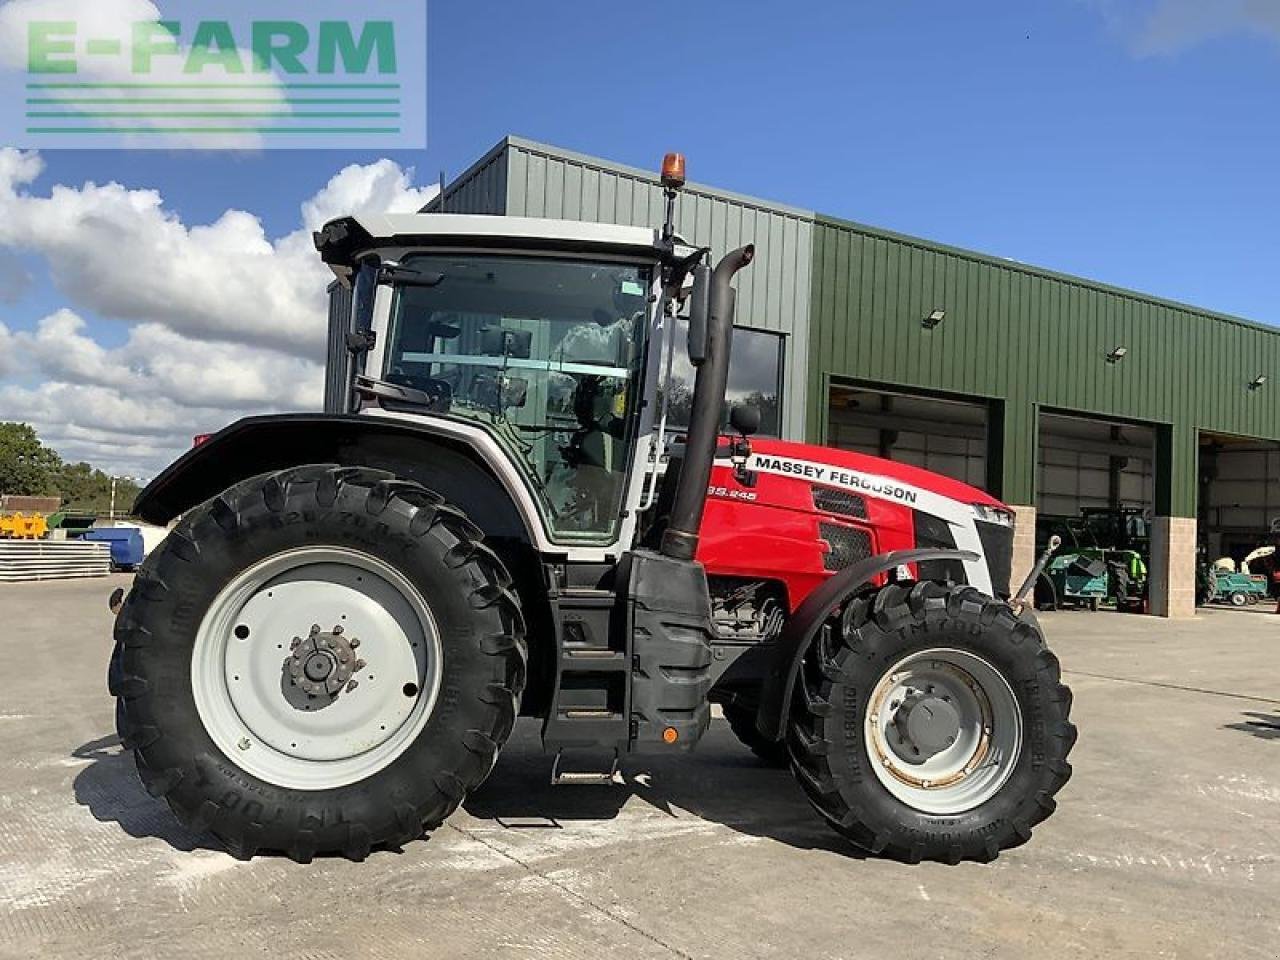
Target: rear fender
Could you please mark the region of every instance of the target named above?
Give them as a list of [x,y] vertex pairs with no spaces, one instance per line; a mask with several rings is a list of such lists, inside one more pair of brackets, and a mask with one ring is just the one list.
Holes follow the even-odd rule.
[[787,708],[790,703],[801,663],[813,639],[826,621],[850,596],[866,586],[877,576],[902,566],[926,561],[953,559],[968,562],[979,560],[979,556],[973,552],[947,549],[913,549],[892,552],[871,557],[847,568],[830,578],[809,594],[788,620],[778,640],[771,668],[764,681],[756,720],[759,733],[773,741],[781,740],[784,732]]
[[505,475],[508,471],[486,451],[432,422],[341,414],[284,414],[244,418],[231,424],[179,458],[157,476],[138,496],[132,512],[149,523],[163,525],[239,481],[263,473],[311,463],[330,463],[386,469],[426,485],[464,509],[489,537],[522,539],[533,544],[540,543],[538,522],[524,507],[526,492]]

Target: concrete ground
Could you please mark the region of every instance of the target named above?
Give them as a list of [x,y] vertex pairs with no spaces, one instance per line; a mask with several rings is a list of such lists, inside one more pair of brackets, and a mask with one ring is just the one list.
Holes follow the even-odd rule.
[[237,863],[208,836],[190,834],[142,790],[114,734],[103,678],[111,623],[105,601],[116,579],[0,587],[5,622],[0,640],[0,957],[267,957],[278,960],[360,957],[1034,957],[1276,957],[1280,942],[1280,618],[1216,608],[1184,623],[1087,612],[1046,615],[1044,624],[1076,695],[1075,776],[1059,797],[1060,808],[1028,844],[987,865],[910,867],[861,857],[816,819],[787,773],[760,768],[719,719],[691,760],[641,766],[626,788],[550,787],[534,724],[522,722],[489,781],[441,830],[399,853],[377,852],[363,865],[330,859],[303,867],[275,857]]

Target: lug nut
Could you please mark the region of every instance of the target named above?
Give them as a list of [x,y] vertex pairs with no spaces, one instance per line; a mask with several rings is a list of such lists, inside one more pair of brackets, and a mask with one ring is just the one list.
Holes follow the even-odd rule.
[[244,751],[249,749],[251,745],[250,741],[246,738],[241,738],[238,742],[237,746],[240,750]]
[[358,682],[353,679],[347,684],[346,688],[346,692],[350,692],[358,687]]
[[353,671],[358,671],[362,669],[366,666],[366,662],[362,659],[357,659],[353,667]]
[[332,634],[339,635],[343,633],[343,627],[340,625],[335,625],[332,629]]
[[318,624],[313,624],[311,627],[309,632],[312,637],[319,634],[321,629]]
[[360,647],[360,639],[352,637],[349,642],[349,646],[353,649]]

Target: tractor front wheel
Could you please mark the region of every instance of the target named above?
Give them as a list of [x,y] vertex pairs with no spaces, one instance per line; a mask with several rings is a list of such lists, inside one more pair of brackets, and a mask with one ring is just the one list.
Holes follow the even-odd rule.
[[908,861],[992,860],[1003,849],[1026,842],[1033,826],[1055,810],[1054,796],[1072,773],[1067,758],[1077,734],[1069,719],[1071,692],[1061,683],[1059,666],[1034,623],[1017,618],[1008,606],[973,589],[925,582],[890,586],[856,596],[823,629],[803,662],[786,737],[794,772],[814,807],[842,834],[868,851]]
[[525,680],[526,656],[521,613],[506,570],[462,512],[420,486],[371,469],[315,465],[253,477],[189,512],[144,563],[118,617],[111,675],[119,732],[150,794],[163,797],[185,825],[216,834],[239,858],[276,850],[302,862],[324,853],[362,859],[374,845],[396,846],[437,825],[487,776],[513,726]]

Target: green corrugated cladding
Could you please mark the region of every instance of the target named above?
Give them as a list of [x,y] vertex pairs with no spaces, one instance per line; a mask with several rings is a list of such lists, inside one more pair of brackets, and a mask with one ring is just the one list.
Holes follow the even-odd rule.
[[[1041,409],[1146,422],[1156,425],[1156,509],[1164,515],[1195,516],[1199,430],[1280,441],[1280,330],[1043,270],[690,183],[679,207],[679,228],[692,240],[721,250],[753,238],[758,243],[757,262],[739,279],[739,321],[787,334],[787,434],[821,442],[827,437],[828,385],[835,379],[983,399],[993,403],[990,489],[1012,504],[1035,503],[1037,426]],[[516,137],[506,137],[460,176],[426,209],[464,213],[501,213],[655,225],[661,220],[661,196],[652,173]],[[919,321],[936,307],[947,310],[945,323],[930,332]],[[1108,365],[1104,356],[1118,345],[1129,349],[1123,362]],[[1252,392],[1246,385],[1261,373],[1269,384]]]
[[[991,483],[1006,503],[1035,503],[1036,431],[1041,408],[1141,421],[1157,424],[1157,511],[1176,516],[1196,516],[1198,434],[1200,430],[1280,441],[1280,330],[968,252],[820,216],[814,226],[807,433],[818,443],[826,437],[829,384],[840,379],[937,391],[996,402],[995,429],[1004,451]],[[931,331],[920,322],[934,308],[946,309],[946,321]],[[1129,349],[1121,363],[1107,363],[1104,357],[1118,345]],[[1251,391],[1247,385],[1260,373],[1270,378],[1263,388]]]

